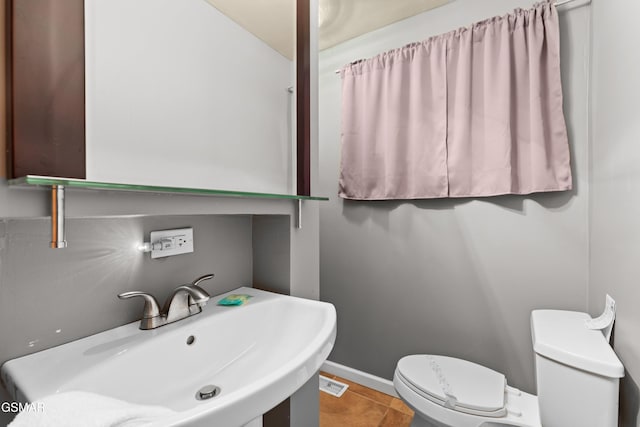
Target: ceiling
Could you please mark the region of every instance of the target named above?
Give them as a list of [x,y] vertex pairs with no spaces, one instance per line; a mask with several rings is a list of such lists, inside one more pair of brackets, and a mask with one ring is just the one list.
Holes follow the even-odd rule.
[[288,59],[293,60],[294,52],[295,29],[294,24],[295,0],[206,0],[217,9],[241,26],[259,38]]
[[[439,6],[451,0],[319,0],[319,46],[321,50],[331,47],[358,36]],[[294,20],[295,0],[206,0],[231,19],[262,40],[284,56],[292,60],[294,56],[294,43],[295,35]]]
[[450,0],[319,0],[319,46],[321,50],[331,47],[353,38],[442,5]]

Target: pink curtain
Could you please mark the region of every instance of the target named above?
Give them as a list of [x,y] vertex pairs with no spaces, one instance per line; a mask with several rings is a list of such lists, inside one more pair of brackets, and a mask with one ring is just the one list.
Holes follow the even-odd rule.
[[342,152],[339,195],[344,198],[366,200],[485,196],[569,190],[572,184],[567,133],[563,115],[559,59],[559,34],[557,13],[554,6],[547,2],[535,5],[531,10],[517,10],[511,14],[486,21],[348,65],[342,69]]

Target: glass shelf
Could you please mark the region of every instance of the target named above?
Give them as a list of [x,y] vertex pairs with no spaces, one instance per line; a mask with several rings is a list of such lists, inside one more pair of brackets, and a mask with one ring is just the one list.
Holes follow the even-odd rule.
[[79,179],[63,178],[32,175],[28,175],[23,177],[12,179],[7,182],[11,186],[25,187],[30,186],[63,186],[68,189],[75,188],[79,189],[100,190],[141,192],[194,195],[226,197],[253,198],[291,200],[304,200],[327,201],[328,197],[305,196],[280,194],[207,189],[195,188],[173,187],[143,185],[90,181]]

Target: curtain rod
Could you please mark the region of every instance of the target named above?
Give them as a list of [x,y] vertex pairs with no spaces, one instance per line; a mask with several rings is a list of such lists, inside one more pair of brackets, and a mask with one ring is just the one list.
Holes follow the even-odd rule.
[[[561,6],[575,1],[577,0],[561,0],[553,3],[554,6],[556,7]],[[340,74],[341,69],[337,69],[339,70],[335,70],[335,74]],[[590,0],[586,3],[591,3],[591,0]],[[357,60],[356,62],[358,62]]]
[[552,4],[556,7],[561,6],[565,4],[571,3],[572,2],[577,0],[563,0],[561,1],[557,1],[554,3]]

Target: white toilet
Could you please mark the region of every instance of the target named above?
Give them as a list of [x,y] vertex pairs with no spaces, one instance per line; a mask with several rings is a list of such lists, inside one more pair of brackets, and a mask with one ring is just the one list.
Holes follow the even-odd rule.
[[537,396],[528,394],[508,386],[504,375],[482,366],[463,360],[444,356],[426,355],[412,355],[404,357],[398,362],[394,377],[394,385],[400,397],[416,412],[411,427],[502,427],[507,426],[532,427],[617,427],[619,379],[624,376],[624,367],[600,330],[589,329],[586,323],[593,320],[587,313],[553,310],[534,310],[531,316],[532,341],[535,353]]

